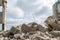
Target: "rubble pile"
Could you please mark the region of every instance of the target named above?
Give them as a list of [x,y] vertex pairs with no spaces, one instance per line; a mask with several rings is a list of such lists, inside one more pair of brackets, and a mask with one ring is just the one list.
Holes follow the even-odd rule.
[[41,26],[41,25],[34,22],[26,24],[23,24],[16,27],[12,27],[9,31],[1,32],[0,33],[0,39],[3,40],[11,40],[9,39],[18,40],[60,40],[60,25],[56,22],[52,16],[51,16],[47,18],[45,22],[47,27],[49,28],[45,28]]

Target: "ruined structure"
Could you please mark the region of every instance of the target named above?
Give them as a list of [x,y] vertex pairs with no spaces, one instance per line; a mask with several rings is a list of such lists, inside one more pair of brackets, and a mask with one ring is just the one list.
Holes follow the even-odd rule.
[[[60,40],[60,22],[59,22],[60,21],[60,0],[56,4],[53,5],[53,12],[54,12],[54,15],[53,16],[50,16],[45,21],[47,28],[42,27],[43,26],[35,22],[31,22],[31,23],[26,24],[25,23],[21,25],[19,25],[17,27],[14,27],[14,26],[9,31],[5,31],[5,21],[4,20],[5,20],[5,6],[3,5],[3,9],[4,11],[3,12],[1,12],[2,14],[1,14],[3,17],[2,17],[2,20],[1,20],[0,23],[2,23],[2,29],[4,30],[2,33],[0,33],[0,40]],[[7,3],[6,1],[3,2],[4,3],[4,2]],[[1,22],[1,21],[3,21]]]
[[2,25],[2,31],[6,31],[6,21],[5,18],[6,20],[5,14],[6,16],[6,6],[7,8],[6,4],[7,6],[7,1],[5,0],[0,0],[0,7],[2,7],[2,11],[0,13],[0,22]]
[[60,0],[57,1],[59,2],[56,2],[53,6],[53,15],[56,21],[60,24]]
[[57,24],[57,20],[56,22],[53,16],[49,16],[45,21],[46,25],[47,26],[49,31],[51,31],[55,30],[60,31],[60,24],[58,22]]
[[59,1],[54,4],[53,5],[53,16],[48,17],[45,22],[47,24],[48,30],[53,31],[51,30],[56,30],[60,31],[60,0],[57,0]]

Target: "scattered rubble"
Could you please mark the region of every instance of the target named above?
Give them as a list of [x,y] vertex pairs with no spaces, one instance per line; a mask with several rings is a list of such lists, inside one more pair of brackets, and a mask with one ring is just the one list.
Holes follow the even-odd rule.
[[9,31],[0,32],[0,40],[11,40],[9,39],[18,40],[60,40],[60,25],[56,22],[52,16],[51,16],[47,18],[45,22],[48,28],[45,28],[41,26],[41,25],[34,22],[26,24],[23,24],[16,27],[12,27]]

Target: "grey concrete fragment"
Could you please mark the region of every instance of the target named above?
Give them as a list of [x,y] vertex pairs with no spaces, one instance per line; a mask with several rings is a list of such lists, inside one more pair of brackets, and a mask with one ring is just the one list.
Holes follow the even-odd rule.
[[58,24],[56,20],[55,20],[53,16],[49,16],[46,20],[46,22],[45,20],[46,26],[47,26],[49,31],[55,30],[60,31],[60,24]]
[[56,37],[60,37],[60,31],[51,31],[50,34],[54,35]]
[[14,38],[19,39],[20,39],[20,34],[14,34]]
[[17,34],[15,33],[20,33],[20,30],[19,30],[14,27],[12,27],[9,32],[10,33]]

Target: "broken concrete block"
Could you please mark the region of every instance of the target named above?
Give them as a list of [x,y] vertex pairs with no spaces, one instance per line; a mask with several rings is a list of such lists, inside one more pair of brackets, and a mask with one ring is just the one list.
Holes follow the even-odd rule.
[[29,38],[32,40],[49,40],[49,38],[46,38],[38,34],[33,34],[35,35],[31,35]]
[[33,22],[28,24],[31,25],[31,29],[32,31],[36,31],[40,29],[37,27],[40,27],[37,23]]
[[41,25],[34,22],[30,23],[27,25],[30,26],[32,31],[37,31],[38,30],[44,32],[45,31],[44,27],[41,26]]
[[31,39],[32,40],[43,40],[38,37],[36,37]]
[[19,39],[20,39],[20,36],[22,35],[18,34],[14,34],[14,38]]
[[50,31],[52,32],[48,32],[56,37],[60,37],[60,31]]
[[36,31],[40,29],[38,29],[38,24],[34,22],[30,23],[28,23],[29,28],[30,27],[32,31]]
[[10,33],[14,34],[19,33],[20,33],[20,30],[19,30],[14,27],[12,27],[9,32]]
[[3,32],[2,33],[3,38],[4,37],[8,37],[9,33],[9,31],[5,31]]
[[46,32],[46,29],[40,25],[38,25],[38,27],[39,31],[44,32]]
[[21,32],[27,33],[27,32],[31,31],[31,28],[29,27],[25,24],[23,24],[21,28]]
[[51,17],[50,15],[50,18],[49,16],[45,22],[47,24],[48,30],[53,31],[51,30],[56,30],[60,31],[60,24],[56,23],[58,22],[56,21],[55,20],[52,15]]

